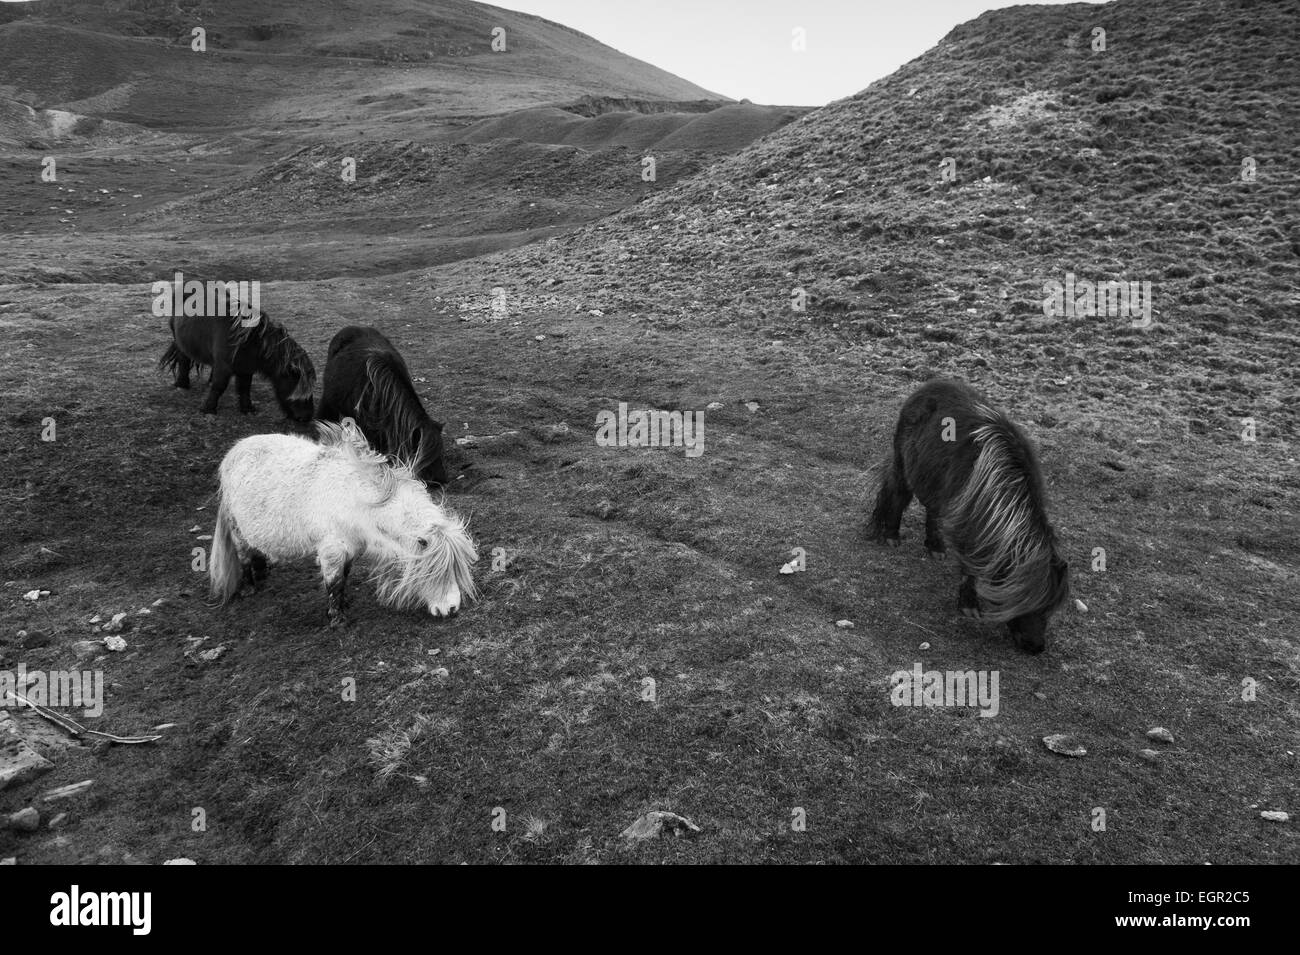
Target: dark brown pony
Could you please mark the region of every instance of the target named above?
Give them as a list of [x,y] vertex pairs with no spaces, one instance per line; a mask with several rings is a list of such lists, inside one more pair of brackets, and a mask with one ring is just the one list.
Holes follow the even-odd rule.
[[171,316],[170,323],[173,341],[159,361],[160,368],[174,372],[174,386],[185,390],[190,388],[190,371],[193,366],[209,366],[212,370],[208,392],[200,408],[203,413],[215,415],[219,399],[234,376],[241,413],[248,414],[256,410],[251,401],[251,385],[254,374],[262,374],[271,382],[277,401],[287,417],[300,423],[312,420],[315,371],[311,359],[281,325],[259,311],[256,321],[251,321],[251,312],[241,317],[237,302],[226,316]]
[[892,460],[887,463],[869,531],[878,542],[899,545],[901,516],[914,495],[926,509],[925,546],[932,556],[942,556],[950,546],[955,553],[962,573],[957,605],[964,614],[1006,624],[1018,648],[1035,654],[1045,647],[1048,619],[1069,598],[1068,565],[1060,556],[1055,535],[1046,515],[1041,473],[1032,445],[1018,426],[965,383],[934,379],[922,385],[903,404],[895,433]]
[[346,417],[353,418],[371,445],[379,451],[407,464],[426,485],[446,487],[447,479],[443,453],[442,424],[430,418],[422,403],[405,362],[393,344],[374,327],[346,326],[330,342],[317,419],[328,422],[339,422]]

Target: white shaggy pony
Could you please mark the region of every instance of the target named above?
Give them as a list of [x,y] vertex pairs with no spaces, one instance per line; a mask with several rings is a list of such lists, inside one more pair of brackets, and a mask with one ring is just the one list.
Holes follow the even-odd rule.
[[443,509],[405,463],[393,462],[371,448],[351,417],[338,424],[319,422],[320,443],[295,435],[263,434],[242,439],[227,453],[220,466],[220,501],[209,569],[212,597],[224,604],[246,584],[254,588],[266,575],[267,562],[316,556],[328,595],[330,626],[345,624],[346,584],[353,559],[364,558],[370,566],[381,603],[400,608],[425,606],[434,617],[455,615],[463,599],[472,599],[476,593],[470,567],[478,558],[464,521]]

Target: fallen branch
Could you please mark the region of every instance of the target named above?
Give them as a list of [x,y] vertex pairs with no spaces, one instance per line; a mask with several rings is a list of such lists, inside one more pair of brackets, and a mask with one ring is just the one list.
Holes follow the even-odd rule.
[[57,725],[74,737],[81,738],[87,735],[107,740],[113,743],[130,745],[148,743],[162,739],[161,735],[133,737],[122,737],[85,728],[72,719],[28,699],[22,694],[6,690],[6,696],[31,708],[40,716]]

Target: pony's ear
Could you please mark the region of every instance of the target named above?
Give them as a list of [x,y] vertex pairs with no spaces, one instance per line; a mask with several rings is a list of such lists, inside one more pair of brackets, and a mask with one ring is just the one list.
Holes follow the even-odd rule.
[[355,420],[351,417],[344,417],[338,424],[344,438],[355,445],[366,447],[368,449],[369,443],[357,424]]

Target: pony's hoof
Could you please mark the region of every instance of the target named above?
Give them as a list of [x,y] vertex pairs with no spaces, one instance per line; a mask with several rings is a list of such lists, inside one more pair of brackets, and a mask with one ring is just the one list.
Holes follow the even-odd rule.
[[200,407],[200,413],[206,415],[215,416],[217,412],[217,408]]
[[328,627],[332,630],[344,628],[348,626],[349,621],[345,613],[341,610],[333,610],[328,611],[329,620]]
[[190,390],[191,386],[189,382],[178,382],[173,382],[173,388],[184,390]]
[[257,413],[257,408],[252,405],[248,405],[250,406],[240,408],[241,414],[253,414]]
[[928,547],[926,549],[929,558],[933,560],[942,560],[946,559],[946,550]]
[[962,615],[974,619],[981,619],[982,613],[978,607],[961,607],[960,610]]

